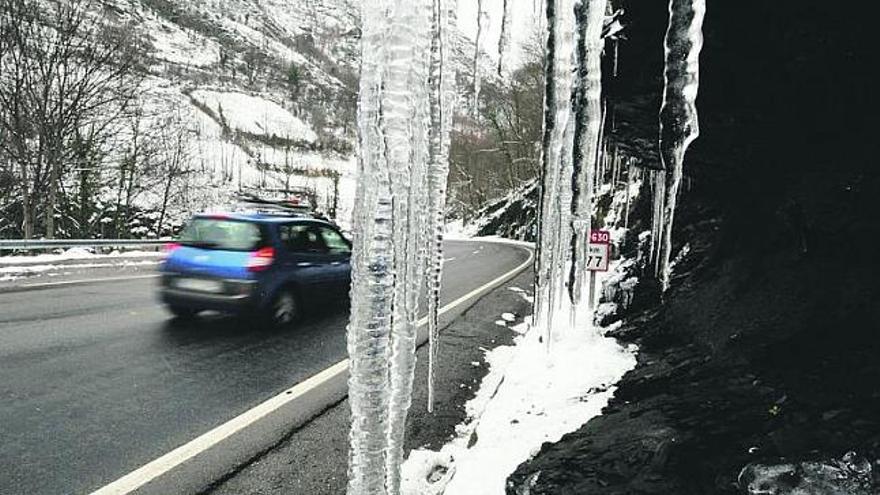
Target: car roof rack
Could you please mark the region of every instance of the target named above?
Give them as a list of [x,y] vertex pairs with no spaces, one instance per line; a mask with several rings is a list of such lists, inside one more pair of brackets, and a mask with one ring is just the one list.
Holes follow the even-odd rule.
[[327,220],[325,216],[317,212],[309,206],[294,205],[287,201],[273,200],[258,197],[252,194],[242,193],[239,196],[236,204],[232,212],[245,214],[256,214],[268,216],[279,216],[292,217],[311,218]]

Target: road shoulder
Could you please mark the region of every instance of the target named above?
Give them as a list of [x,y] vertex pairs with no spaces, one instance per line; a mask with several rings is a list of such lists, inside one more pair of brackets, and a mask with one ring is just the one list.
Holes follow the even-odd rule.
[[[480,299],[444,329],[441,340],[436,407],[433,415],[426,412],[427,388],[426,382],[427,346],[419,347],[413,403],[407,422],[406,451],[421,447],[438,448],[455,435],[455,426],[466,419],[464,406],[474,395],[489,368],[484,359],[485,350],[513,343],[515,332],[496,323],[503,312],[515,313],[518,323],[530,310],[530,305],[519,292],[510,289],[517,287],[531,292],[532,274],[527,271],[495,289]],[[347,477],[348,428],[350,417],[349,404],[345,399],[290,435],[269,451],[246,466],[222,480],[203,493],[215,495],[233,494],[240,495],[307,493],[314,495],[345,493]]]

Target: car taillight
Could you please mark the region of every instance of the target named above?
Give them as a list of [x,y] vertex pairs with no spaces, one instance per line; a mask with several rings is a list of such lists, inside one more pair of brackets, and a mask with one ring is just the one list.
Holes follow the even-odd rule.
[[247,270],[253,272],[259,272],[267,269],[270,267],[274,260],[275,253],[273,247],[265,247],[251,253],[247,263]]
[[171,242],[173,243],[168,243],[163,246],[163,252],[165,257],[167,257],[173,253],[175,251],[181,247],[181,244]]

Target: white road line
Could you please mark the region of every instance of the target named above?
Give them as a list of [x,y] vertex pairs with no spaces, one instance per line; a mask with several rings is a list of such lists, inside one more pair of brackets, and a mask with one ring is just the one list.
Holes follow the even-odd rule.
[[[349,359],[345,359],[318,373],[219,426],[92,493],[91,495],[125,495],[131,493],[153,480],[200,454],[230,436],[240,431],[288,403],[294,401],[310,391],[319,387],[348,370]],[[519,273],[533,263],[534,251],[529,248],[529,258],[517,267],[444,306],[438,311],[441,315],[446,313]],[[418,326],[427,324],[427,316],[418,321]]]
[[[71,285],[93,283],[121,281],[155,278],[161,276],[158,274],[148,274],[146,275],[113,277],[86,279],[81,279],[65,281],[39,283],[23,284],[16,287],[22,288],[38,288]],[[14,288],[17,286],[10,286],[10,288]]]

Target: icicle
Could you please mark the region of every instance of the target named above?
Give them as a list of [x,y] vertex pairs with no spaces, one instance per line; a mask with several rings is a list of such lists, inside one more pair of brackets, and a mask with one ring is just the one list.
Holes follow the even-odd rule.
[[427,243],[427,260],[428,264],[427,291],[429,341],[428,384],[428,411],[433,413],[437,355],[439,344],[439,323],[438,314],[443,258],[442,248],[446,194],[446,181],[448,174],[448,158],[452,120],[455,104],[455,76],[453,65],[447,62],[450,48],[449,33],[454,29],[457,6],[455,0],[433,0],[433,12],[430,79],[430,108],[431,118],[428,180],[429,194],[428,220],[431,237]]
[[666,172],[665,195],[658,274],[663,291],[669,288],[670,276],[670,261],[672,246],[672,231],[677,197],[681,181],[684,157],[688,147],[699,135],[696,101],[699,85],[699,55],[703,44],[702,25],[706,7],[705,0],[669,0],[669,24],[665,40],[665,89],[660,114],[660,154]]
[[482,6],[483,0],[477,0],[477,29],[474,43],[475,45],[472,66],[473,81],[472,88],[473,96],[471,109],[474,117],[477,117],[479,113],[479,96],[481,89],[481,80],[479,72],[479,62],[482,38],[483,18],[483,10]]
[[607,115],[607,104],[603,99],[601,107],[601,118],[596,150],[596,174],[595,189],[596,193],[601,192],[601,187],[604,182],[604,159],[605,155],[604,151],[605,137],[604,138]]
[[662,170],[656,170],[652,173],[653,199],[653,212],[651,250],[651,255],[650,259],[653,267],[655,277],[659,275],[659,260],[661,251],[662,231],[664,223],[665,181],[666,172]]
[[424,283],[424,257],[427,244],[426,225],[428,207],[427,190],[427,165],[429,154],[428,134],[430,110],[428,82],[429,78],[431,21],[433,14],[433,0],[397,0],[395,6],[399,10],[392,27],[392,47],[399,51],[388,65],[383,100],[389,167],[393,174],[392,186],[395,210],[394,241],[398,253],[395,257],[395,274],[394,323],[391,330],[390,400],[386,484],[388,493],[393,495],[399,492],[406,418],[411,402],[415,366],[416,324],[418,317],[418,298]]
[[501,32],[499,37],[498,50],[498,61],[497,72],[499,76],[503,76],[505,69],[505,56],[509,50],[510,40],[510,18],[511,14],[510,9],[512,0],[502,0],[502,13]]
[[[554,249],[554,264],[551,276],[554,282],[552,295],[554,317],[562,317],[563,308],[569,306],[566,302],[570,302],[568,286],[571,261],[572,226],[573,172],[573,151],[575,124],[575,119],[571,117],[567,121],[564,133],[559,168],[560,177],[558,198],[556,206],[556,219]],[[552,328],[565,327],[566,320],[560,321],[551,319]]]
[[625,230],[629,228],[629,216],[631,197],[631,187],[633,175],[632,164],[629,158],[624,159],[626,177],[625,194],[625,200],[623,220],[624,220],[623,227]]
[[613,144],[610,146],[612,150],[610,154],[611,170],[611,186],[612,196],[615,190],[618,180],[618,165],[617,148]]
[[566,148],[566,135],[574,135],[566,132],[571,111],[573,36],[573,0],[547,0],[546,8],[547,28],[547,42],[546,47],[544,132],[542,142],[542,176],[539,235],[539,252],[536,262],[535,323],[544,329],[546,342],[549,346],[553,311],[558,295],[558,280],[553,279],[554,268],[565,262],[559,259],[561,252],[568,252],[558,245],[559,237],[560,213],[571,211],[560,208],[560,188],[566,178],[561,178],[561,169],[564,165],[563,153]]
[[348,334],[350,361],[349,395],[352,411],[352,420],[348,494],[398,494],[405,421],[410,404],[415,360],[415,325],[418,307],[418,296],[423,283],[427,198],[428,64],[431,5],[430,0],[382,0],[363,7],[362,64],[358,119],[360,141],[359,180],[356,202],[355,249],[352,258],[352,308]]
[[572,306],[571,322],[576,325],[590,324],[587,286],[589,275],[586,262],[588,257],[587,248],[591,226],[592,206],[592,192],[597,162],[603,116],[601,101],[601,55],[603,42],[601,36],[607,0],[582,0],[577,8],[578,27],[577,50],[578,72],[578,86],[575,100],[576,120],[574,143],[574,168],[572,176],[573,200],[572,204],[573,260],[569,277],[570,281]]
[[352,412],[348,475],[348,493],[352,495],[369,494],[385,494],[385,458],[387,422],[390,395],[387,390],[390,352],[389,348],[393,290],[394,286],[392,230],[392,197],[390,179],[381,130],[380,94],[389,22],[384,11],[387,5],[363,7],[362,62],[359,95],[358,125],[360,150],[353,235],[351,306],[350,321],[347,332],[347,343],[350,360],[349,399]]

